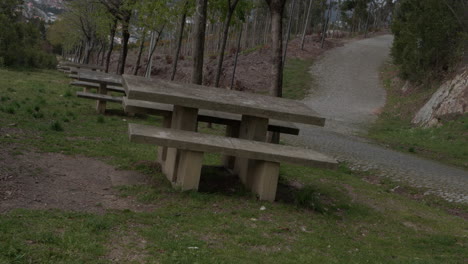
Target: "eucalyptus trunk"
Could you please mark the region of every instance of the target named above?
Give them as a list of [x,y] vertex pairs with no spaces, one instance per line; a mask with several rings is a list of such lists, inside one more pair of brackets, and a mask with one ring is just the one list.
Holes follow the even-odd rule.
[[135,65],[134,73],[132,74],[137,75],[140,68],[141,57],[143,52],[144,45],[146,37],[146,29],[143,29],[142,37],[141,37],[139,50],[138,52],[137,61]]
[[223,34],[221,42],[221,45],[219,49],[217,65],[217,69],[215,79],[215,87],[219,87],[220,79],[222,71],[222,66],[224,58],[225,49],[226,49],[227,40],[229,32],[230,23],[237,4],[240,0],[234,0],[234,1],[231,7],[230,2],[230,0],[228,3],[229,7],[225,23],[224,22]]
[[117,20],[114,20],[112,25],[111,30],[109,49],[107,53],[106,60],[106,65],[105,72],[107,73],[109,72],[109,68],[110,64],[111,56],[113,49],[114,45],[114,41],[116,30],[117,24]]
[[187,13],[186,8],[188,2],[185,3],[184,11],[181,17],[178,37],[176,50],[175,51],[174,59],[171,76],[171,80],[174,80],[177,70],[178,62],[180,54],[182,44],[183,36],[186,20]]
[[202,84],[203,80],[203,68],[204,56],[205,34],[206,27],[207,9],[207,0],[196,0],[196,11],[194,27],[195,27],[194,32],[194,38],[195,42],[193,48],[193,64],[192,79],[192,83],[197,84]]
[[312,7],[312,1],[314,0],[310,0],[306,18],[304,25],[304,29],[302,34],[301,45],[301,50],[305,50],[304,49],[305,38],[309,21],[310,17],[310,15]]

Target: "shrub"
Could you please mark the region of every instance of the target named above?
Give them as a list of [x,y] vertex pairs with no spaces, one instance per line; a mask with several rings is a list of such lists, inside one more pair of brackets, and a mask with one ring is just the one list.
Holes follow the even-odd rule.
[[462,27],[457,20],[457,16],[453,14],[448,6],[449,2],[455,6],[458,2],[454,1],[427,0],[423,1],[417,0],[400,0],[396,9],[392,26],[392,30],[395,36],[391,52],[395,62],[401,69],[401,73],[403,78],[413,81],[421,81],[431,73],[440,73],[449,69],[457,60],[461,54],[463,40]]
[[64,131],[64,130],[60,122],[58,121],[54,121],[53,123],[52,121],[51,127],[50,125],[51,130],[58,131],[58,132],[63,131]]

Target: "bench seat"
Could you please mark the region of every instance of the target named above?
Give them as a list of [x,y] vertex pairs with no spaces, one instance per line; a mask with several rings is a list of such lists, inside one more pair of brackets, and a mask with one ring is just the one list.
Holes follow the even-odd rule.
[[99,94],[86,92],[76,92],[76,95],[79,97],[83,98],[92,99],[100,101],[105,101],[109,102],[122,103],[122,97],[117,97],[103,94]]
[[246,186],[259,195],[259,199],[272,201],[275,199],[279,170],[279,163],[282,162],[305,166],[332,169],[337,169],[337,161],[334,159],[312,150],[282,145],[268,143],[235,138],[225,137],[180,130],[135,124],[129,124],[129,137],[131,142],[150,144],[188,151],[182,154],[181,159],[186,165],[182,165],[176,175],[176,184],[184,190],[197,189],[198,187],[202,161],[204,152],[214,153],[251,159],[256,159],[255,172],[249,180],[247,180]]
[[[100,85],[97,83],[81,81],[73,81],[69,84],[75,86],[79,86],[83,87],[88,88],[98,89]],[[112,85],[107,85],[107,90],[110,91],[116,92],[125,93],[125,90],[121,87],[116,86]]]
[[85,69],[96,70],[104,71],[106,67],[98,65],[86,64],[76,63],[68,61],[64,61],[59,64],[60,67],[69,67]]

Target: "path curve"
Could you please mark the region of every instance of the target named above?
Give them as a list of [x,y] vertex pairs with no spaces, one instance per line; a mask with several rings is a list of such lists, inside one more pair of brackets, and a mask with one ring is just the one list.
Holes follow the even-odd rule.
[[352,42],[327,52],[311,67],[311,72],[317,81],[318,89],[304,100],[306,104],[320,115],[327,118],[327,125],[323,128],[301,126],[301,133],[299,137],[287,137],[294,143],[308,146],[335,157],[341,161],[348,161],[354,169],[379,171],[380,175],[391,177],[397,180],[403,180],[416,186],[429,188],[428,192],[437,194],[449,200],[468,203],[468,172],[464,170],[385,148],[370,141],[355,135],[367,132],[365,128],[377,118],[376,113],[385,105],[385,91],[379,79],[379,69],[388,57],[390,45],[393,39],[391,35],[385,35]]

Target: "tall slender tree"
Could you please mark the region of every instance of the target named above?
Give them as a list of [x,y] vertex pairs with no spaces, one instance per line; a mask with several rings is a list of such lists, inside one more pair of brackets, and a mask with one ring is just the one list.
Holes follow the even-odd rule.
[[192,79],[192,83],[197,84],[202,84],[203,80],[203,67],[204,57],[205,35],[207,15],[207,0],[196,0],[196,5],[193,39],[194,37],[193,54],[193,64]]
[[223,1],[225,5],[225,19],[223,27],[223,35],[221,40],[221,44],[219,48],[218,55],[217,67],[215,79],[215,87],[219,87],[220,79],[222,71],[222,65],[223,63],[227,40],[229,32],[229,29],[232,17],[236,8],[236,7],[240,0],[223,0]]

